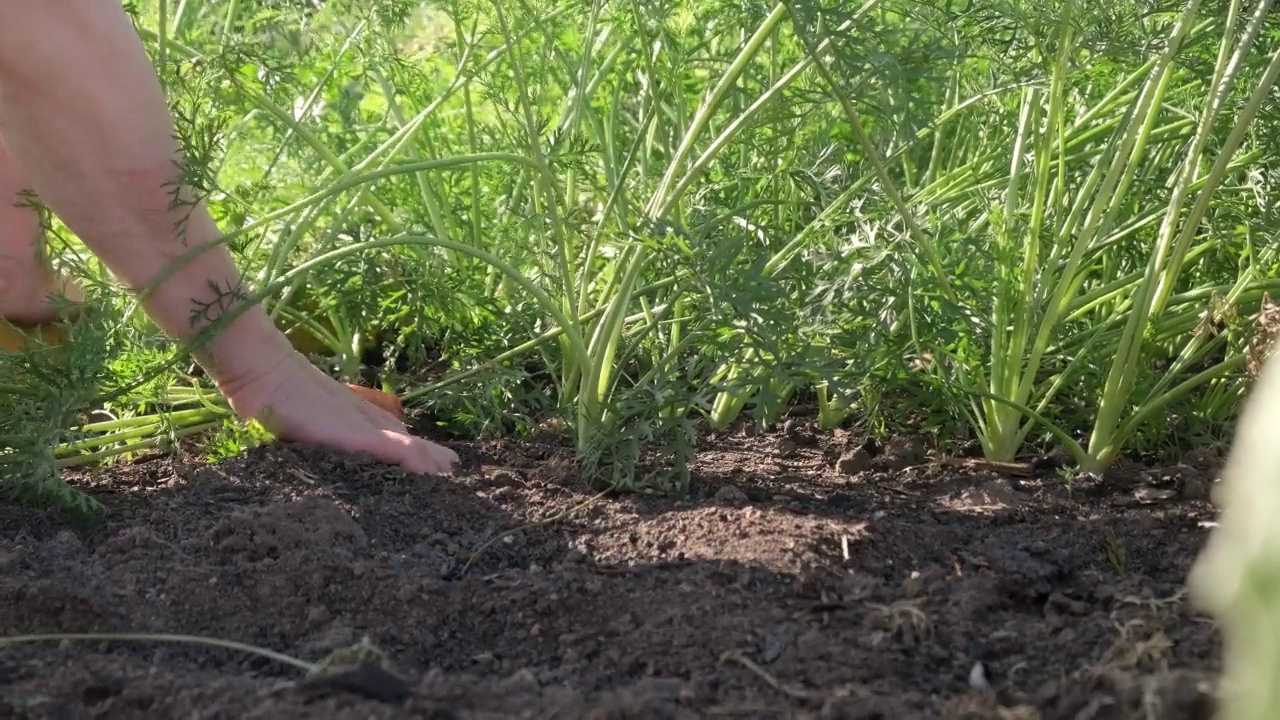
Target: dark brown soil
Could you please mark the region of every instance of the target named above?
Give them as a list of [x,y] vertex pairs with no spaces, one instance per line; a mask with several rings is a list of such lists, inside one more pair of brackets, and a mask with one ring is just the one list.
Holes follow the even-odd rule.
[[[152,639],[51,641],[8,645],[0,658],[0,717],[49,718],[936,718],[1209,718],[1219,657],[1218,632],[1184,600],[1183,583],[1214,514],[1206,499],[1212,466],[1068,480],[1053,471],[942,463],[905,440],[879,453],[863,453],[840,437],[789,427],[786,435],[708,439],[695,469],[694,497],[681,502],[632,496],[597,500],[577,483],[567,452],[554,444],[512,443],[457,447],[467,462],[456,480],[408,478],[366,462],[298,446],[270,446],[216,467],[157,460],[80,479],[110,511],[92,527],[18,507],[0,507],[0,622],[6,635],[48,633],[177,634],[245,643],[325,666],[314,673],[238,649]],[[383,665],[349,661],[382,653]]]

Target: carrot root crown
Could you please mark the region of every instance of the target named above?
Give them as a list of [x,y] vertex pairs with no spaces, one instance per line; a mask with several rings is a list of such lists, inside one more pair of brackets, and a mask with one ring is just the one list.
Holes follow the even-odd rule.
[[403,420],[403,405],[397,396],[391,393],[348,383],[348,387],[361,397],[393,415],[398,419]]

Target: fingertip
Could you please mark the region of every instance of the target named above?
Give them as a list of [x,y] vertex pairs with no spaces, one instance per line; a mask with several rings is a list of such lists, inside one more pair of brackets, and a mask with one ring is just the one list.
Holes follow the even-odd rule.
[[454,476],[454,470],[460,459],[456,452],[412,435],[403,430],[399,431],[382,428],[376,430],[379,437],[379,456],[409,473],[450,477]]
[[425,464],[430,468],[424,472],[427,474],[442,477],[453,477],[456,465],[455,462],[444,461],[438,458],[433,458],[425,459]]

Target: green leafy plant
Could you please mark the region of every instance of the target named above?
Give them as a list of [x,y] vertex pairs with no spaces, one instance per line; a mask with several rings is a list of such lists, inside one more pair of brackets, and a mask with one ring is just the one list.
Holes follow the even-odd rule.
[[[1274,283],[1266,277],[1276,255],[1251,239],[1209,229],[1212,201],[1249,202],[1254,189],[1225,181],[1245,177],[1268,157],[1265,150],[1242,147],[1280,68],[1280,54],[1261,55],[1252,49],[1268,10],[1260,5],[1242,29],[1238,2],[1225,17],[1201,15],[1198,1],[1187,2],[1180,15],[1157,19],[1161,42],[1150,50],[1108,49],[1098,43],[1115,10],[1064,0],[1012,30],[1024,62],[1018,82],[987,83],[980,68],[991,63],[968,54],[956,69],[952,95],[928,129],[878,138],[849,85],[861,56],[846,43],[833,43],[833,60],[819,66],[829,82],[900,233],[892,241],[899,256],[910,259],[910,299],[895,293],[892,325],[903,355],[929,356],[927,371],[953,389],[990,459],[1011,460],[1033,429],[1046,430],[1088,470],[1113,461],[1141,426],[1198,390],[1231,381],[1244,364],[1243,346],[1229,348],[1222,332],[1196,332],[1208,298],[1233,311],[1257,301]],[[1096,403],[1084,444],[1055,404],[1063,393],[1084,394]],[[818,12],[809,22],[812,46],[823,36]],[[1223,266],[1222,256],[1246,258],[1238,266]],[[880,18],[891,27],[910,22],[901,18]],[[1089,71],[1107,61],[1115,68],[1105,73]],[[1233,96],[1239,98],[1236,111],[1226,110]]]
[[[922,5],[895,0],[717,3],[566,0],[293,3],[140,0],[129,6],[166,89],[189,164],[184,178],[208,203],[261,303],[317,364],[344,379],[382,385],[440,429],[477,438],[531,431],[564,421],[586,478],[609,488],[685,491],[698,434],[750,420],[765,428],[811,399],[823,429],[858,422],[874,433],[912,429],[959,438],[966,423],[990,459],[1010,459],[1029,445],[1066,447],[1083,470],[1095,470],[1127,451],[1176,455],[1182,445],[1224,435],[1241,395],[1254,307],[1275,286],[1277,213],[1268,205],[1276,115],[1267,104],[1280,56],[1266,50],[1268,6],[1228,1],[1220,14],[1194,0],[1156,13],[1138,3],[1061,0],[1032,7],[998,0]],[[182,445],[219,459],[267,437],[237,421],[180,348],[158,335],[63,228],[49,225],[60,255],[94,291],[100,326],[67,353],[88,353],[68,380],[48,379],[66,369],[35,358],[9,360],[15,388],[7,463],[26,479]],[[19,442],[29,423],[43,440]]]

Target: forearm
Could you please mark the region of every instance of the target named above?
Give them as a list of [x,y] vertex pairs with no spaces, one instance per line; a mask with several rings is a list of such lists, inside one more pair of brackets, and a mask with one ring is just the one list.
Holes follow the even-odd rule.
[[[41,198],[130,289],[141,290],[185,252],[216,240],[221,234],[203,204],[194,202],[189,187],[176,196],[181,154],[174,137],[171,118],[152,64],[118,0],[0,0],[0,132]],[[218,314],[241,288],[240,276],[227,250],[219,248],[206,251],[171,275],[145,300],[144,307],[167,334],[187,340]],[[264,313],[257,308],[232,325],[240,341],[280,342]]]

